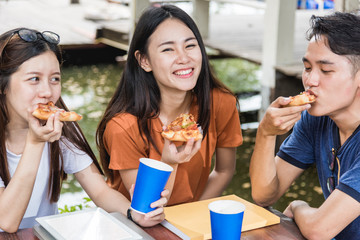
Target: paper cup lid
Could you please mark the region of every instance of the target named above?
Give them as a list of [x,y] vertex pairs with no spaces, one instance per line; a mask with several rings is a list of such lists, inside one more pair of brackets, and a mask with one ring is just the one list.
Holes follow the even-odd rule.
[[226,214],[234,214],[239,213],[245,211],[245,205],[238,201],[230,200],[216,200],[218,201],[211,202],[208,206],[209,210],[217,213]]
[[152,168],[154,168],[163,171],[172,172],[173,170],[173,168],[169,165],[160,161],[148,158],[140,158],[140,162]]

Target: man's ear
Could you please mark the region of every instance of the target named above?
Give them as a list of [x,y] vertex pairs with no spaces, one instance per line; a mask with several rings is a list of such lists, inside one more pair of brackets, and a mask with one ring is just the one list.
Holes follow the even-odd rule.
[[153,71],[152,70],[152,69],[149,63],[147,56],[143,54],[141,54],[139,50],[137,50],[134,55],[135,55],[136,60],[137,58],[138,63],[144,71],[149,72]]
[[360,70],[356,70],[358,71],[352,75],[354,75],[354,80],[357,81],[357,84],[360,89]]

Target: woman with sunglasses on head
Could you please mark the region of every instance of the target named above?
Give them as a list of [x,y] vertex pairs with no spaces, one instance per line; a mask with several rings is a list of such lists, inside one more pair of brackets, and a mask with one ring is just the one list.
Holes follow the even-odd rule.
[[[123,195],[109,187],[104,180],[95,156],[76,122],[60,122],[58,113],[53,115],[46,121],[41,121],[32,116],[32,112],[38,103],[54,102],[60,108],[67,109],[61,97],[61,75],[60,66],[62,61],[60,49],[58,45],[60,39],[58,35],[49,31],[41,33],[34,30],[21,28],[8,31],[0,36],[0,126],[0,189],[0,227],[3,231],[14,232],[19,228],[29,228],[35,224],[35,218],[50,215],[57,213],[57,201],[60,195],[61,185],[67,174],[73,173],[78,181],[96,205],[111,213],[117,211],[125,214],[131,204]],[[167,198],[163,197],[151,205],[157,208],[153,212],[143,215],[132,212],[133,220],[144,227],[154,225],[162,221],[164,217],[162,206],[166,203]],[[166,196],[167,190],[161,195]]]
[[[140,158],[147,157],[161,161],[171,165],[174,169],[169,178],[166,188],[170,190],[171,195],[169,199],[168,205],[190,202],[220,196],[232,178],[235,171],[236,155],[236,147],[242,143],[242,138],[239,117],[236,105],[237,101],[235,97],[212,73],[203,42],[198,29],[189,15],[177,7],[170,5],[163,5],[159,7],[150,7],[140,18],[135,29],[128,53],[128,59],[120,82],[106,110],[97,130],[97,142],[103,168],[113,188],[119,191],[129,198],[129,189],[137,174]],[[167,126],[178,116],[183,113],[191,113],[203,130],[204,139],[196,141],[192,139],[180,146],[176,143],[163,138],[161,134],[163,126]],[[214,153],[216,157],[213,171],[211,170],[212,160]]]

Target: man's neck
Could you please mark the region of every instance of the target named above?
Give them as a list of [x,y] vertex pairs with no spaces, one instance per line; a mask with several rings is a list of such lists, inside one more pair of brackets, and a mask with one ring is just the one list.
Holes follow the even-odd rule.
[[346,109],[343,110],[339,113],[337,113],[330,117],[336,124],[339,129],[339,133],[340,137],[341,145],[350,137],[360,124],[360,110],[359,112],[360,107],[360,99],[358,100],[357,100],[359,103],[355,102],[350,106]]

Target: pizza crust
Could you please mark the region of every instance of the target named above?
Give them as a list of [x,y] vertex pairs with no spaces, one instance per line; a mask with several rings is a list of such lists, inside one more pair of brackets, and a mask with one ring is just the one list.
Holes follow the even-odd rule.
[[285,107],[295,106],[299,106],[315,102],[316,98],[316,96],[309,94],[311,93],[305,92],[303,92],[298,95],[289,97],[291,100],[289,104],[285,105]]
[[62,121],[77,121],[82,119],[82,116],[74,112],[69,112],[59,108],[55,106],[53,102],[52,103],[51,101],[46,104],[39,103],[37,108],[36,108],[32,114],[35,117],[42,120],[48,120],[49,117],[57,112],[60,112],[59,116],[59,120]]
[[194,140],[196,141],[202,139],[203,137],[199,130],[187,130],[189,131],[183,130],[179,130],[181,131],[168,131],[164,132],[164,131],[160,134],[165,138],[166,138],[171,141],[175,141],[186,142],[192,138],[196,139]]

